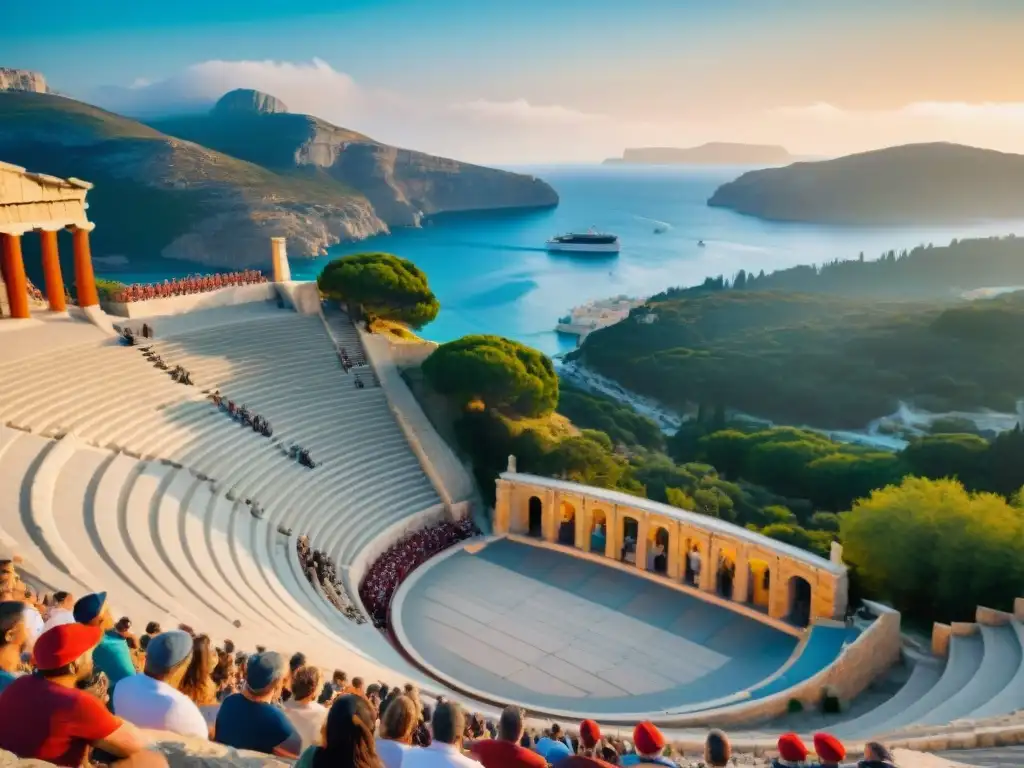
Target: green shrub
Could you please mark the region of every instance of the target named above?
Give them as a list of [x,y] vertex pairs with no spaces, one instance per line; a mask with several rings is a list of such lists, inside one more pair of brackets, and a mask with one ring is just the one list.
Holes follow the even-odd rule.
[[796,714],[802,712],[804,708],[802,701],[796,698],[791,698],[787,703],[787,712],[791,714]]

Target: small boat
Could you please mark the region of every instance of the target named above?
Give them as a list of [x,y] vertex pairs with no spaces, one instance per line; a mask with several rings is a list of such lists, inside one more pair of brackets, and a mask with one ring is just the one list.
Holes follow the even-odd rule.
[[700,247],[705,247],[705,243],[702,239],[698,241],[697,246]]
[[654,228],[653,233],[656,234],[661,234],[667,231],[667,228],[663,226],[658,226]]
[[620,249],[618,235],[597,232],[592,229],[585,233],[570,233],[553,237],[546,242],[546,250],[551,251],[557,251],[603,253],[618,253]]

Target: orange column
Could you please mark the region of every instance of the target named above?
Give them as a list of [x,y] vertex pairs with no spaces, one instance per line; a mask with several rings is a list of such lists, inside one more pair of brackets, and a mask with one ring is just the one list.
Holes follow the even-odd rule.
[[79,307],[95,306],[99,304],[89,244],[89,231],[75,227],[73,232],[74,266],[78,303]]
[[3,271],[12,318],[30,318],[27,282],[21,249],[20,235],[2,234],[2,247]]
[[64,287],[59,260],[58,252],[57,231],[40,231],[42,263],[47,297],[50,310],[56,312],[63,312],[66,308]]

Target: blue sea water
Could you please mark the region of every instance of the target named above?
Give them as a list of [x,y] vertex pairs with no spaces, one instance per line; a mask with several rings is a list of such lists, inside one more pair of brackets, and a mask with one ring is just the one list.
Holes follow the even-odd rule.
[[[326,262],[343,254],[374,250],[391,252],[412,260],[425,272],[442,306],[438,318],[420,333],[440,343],[471,333],[493,333],[511,337],[552,354],[572,349],[576,341],[553,332],[558,318],[587,300],[622,294],[645,297],[670,287],[701,282],[706,275],[733,275],[741,268],[754,272],[841,258],[855,258],[862,250],[870,260],[885,251],[931,242],[943,245],[953,238],[1024,233],[1023,221],[940,227],[838,227],[767,222],[705,205],[717,186],[738,176],[743,168],[709,168],[602,166],[552,166],[513,169],[539,176],[554,186],[562,200],[555,209],[529,212],[440,216],[423,229],[400,229],[389,235],[334,247],[327,258],[291,262],[295,279],[315,278]],[[546,253],[543,243],[552,235],[594,227],[620,235],[621,254],[591,256]]]

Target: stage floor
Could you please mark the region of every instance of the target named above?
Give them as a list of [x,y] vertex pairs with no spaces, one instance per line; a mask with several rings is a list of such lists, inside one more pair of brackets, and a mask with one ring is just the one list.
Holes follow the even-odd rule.
[[636,575],[551,550],[499,539],[474,555],[465,550],[427,567],[405,593],[397,618],[410,649],[452,682],[483,693],[496,700],[519,702],[546,711],[584,709],[596,713],[650,712],[720,698],[743,690],[772,674],[791,656],[798,639],[754,620]]

